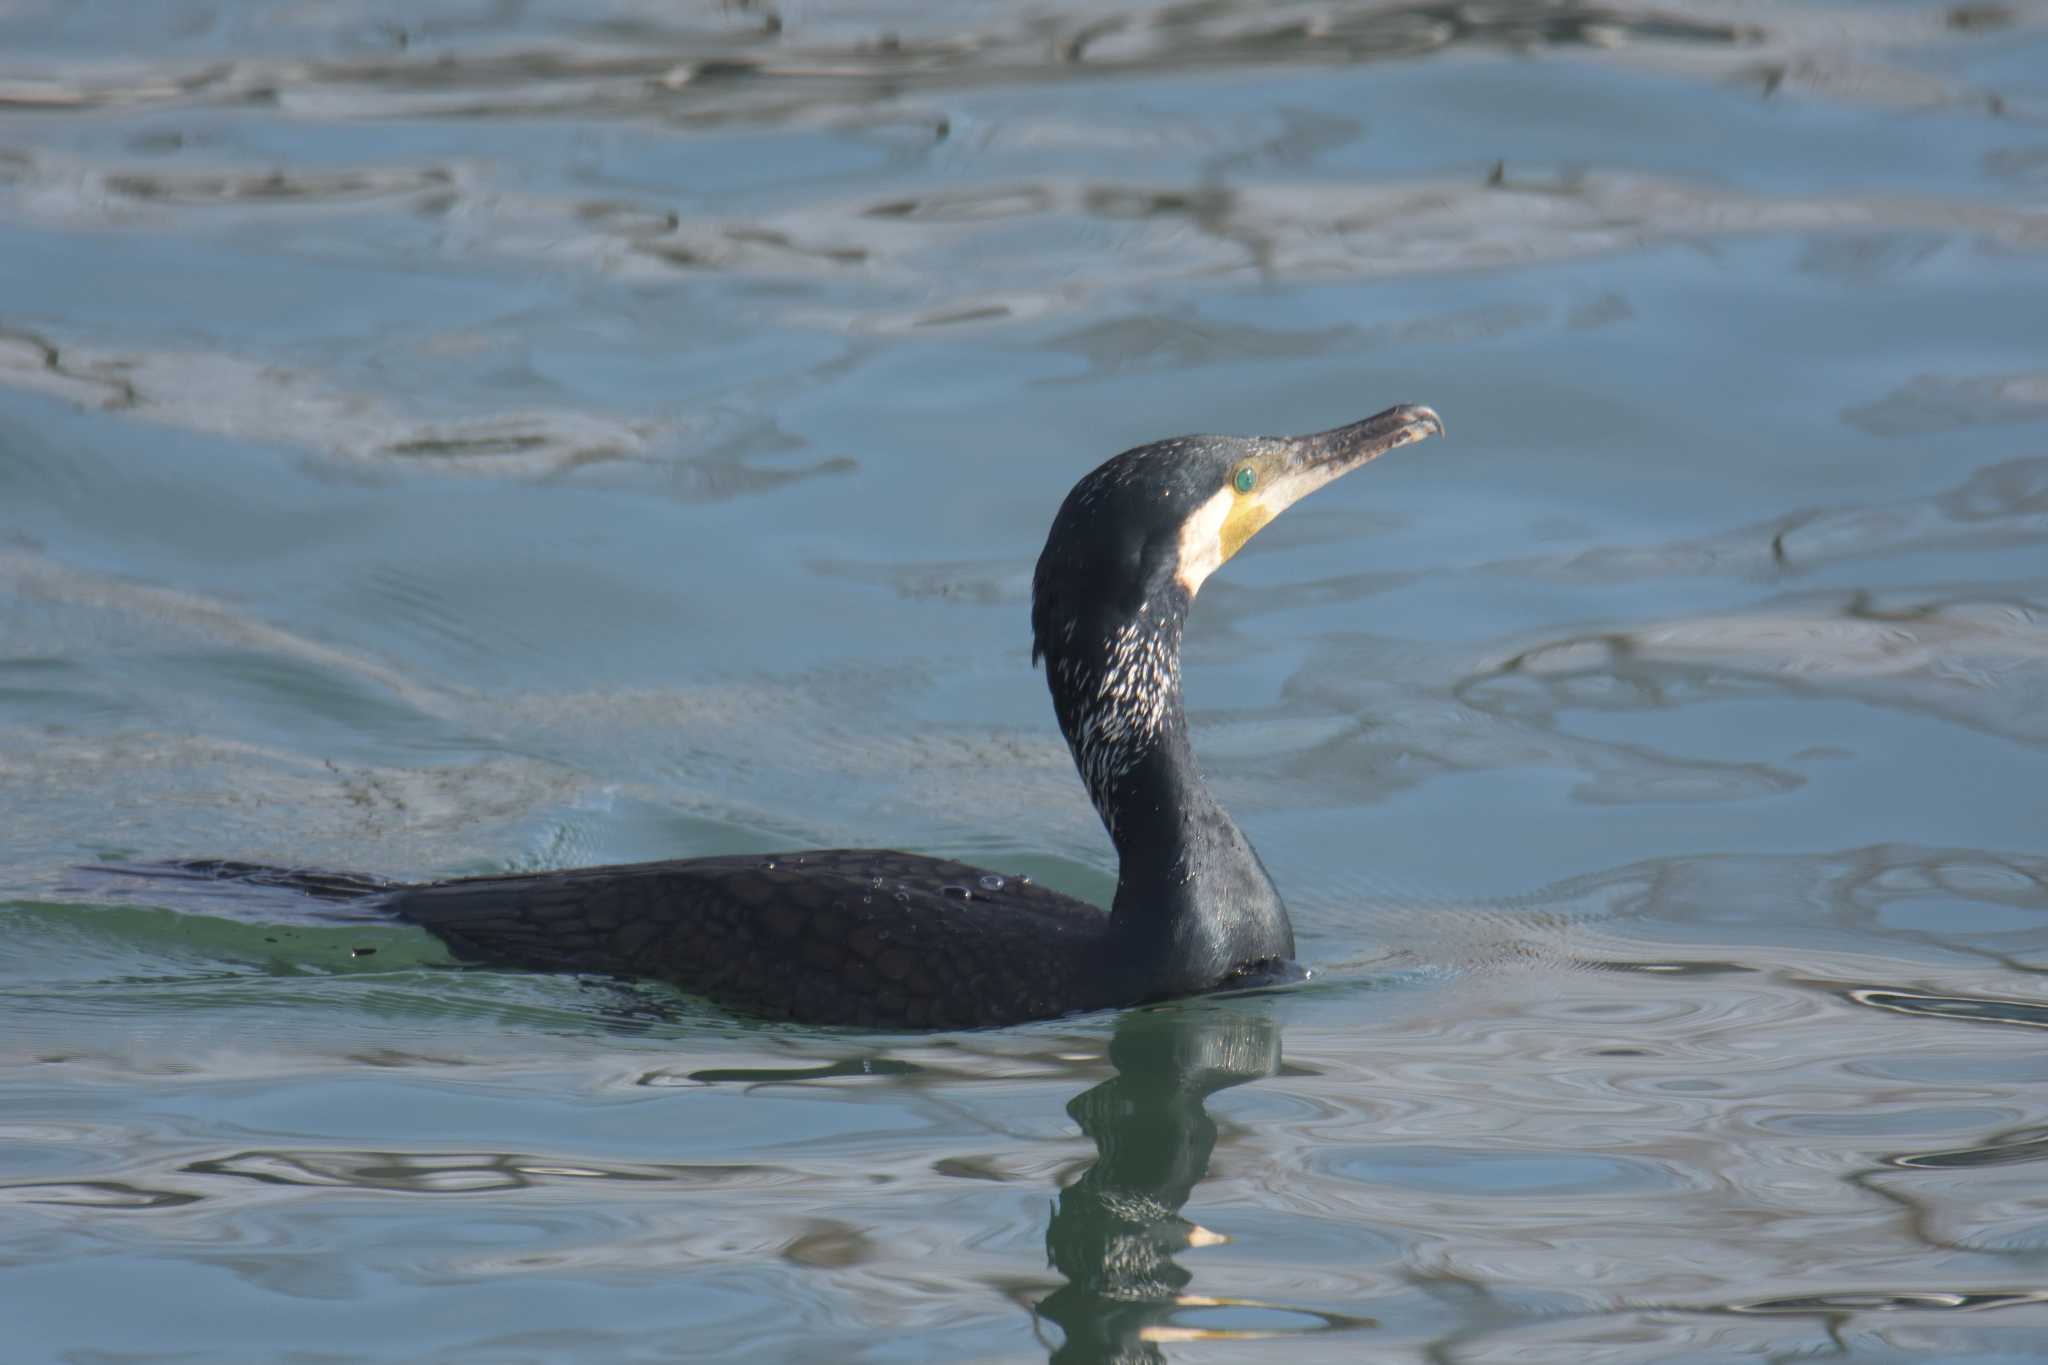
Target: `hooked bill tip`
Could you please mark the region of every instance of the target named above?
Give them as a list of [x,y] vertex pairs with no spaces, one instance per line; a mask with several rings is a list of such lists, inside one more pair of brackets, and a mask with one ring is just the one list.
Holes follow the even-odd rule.
[[1420,404],[1404,404],[1390,407],[1346,426],[1289,440],[1299,458],[1312,465],[1336,464],[1347,471],[1391,451],[1444,432],[1444,424],[1435,409]]
[[1393,412],[1397,420],[1411,426],[1420,426],[1428,429],[1428,433],[1442,438],[1445,434],[1444,423],[1439,415],[1433,408],[1423,405],[1404,405],[1398,406]]

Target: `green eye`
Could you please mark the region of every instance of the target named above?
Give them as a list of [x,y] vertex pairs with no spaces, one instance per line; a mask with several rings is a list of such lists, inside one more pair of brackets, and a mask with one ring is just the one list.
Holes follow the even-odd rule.
[[1250,464],[1240,468],[1237,472],[1234,479],[1234,486],[1239,494],[1249,494],[1255,486],[1257,479],[1256,471]]

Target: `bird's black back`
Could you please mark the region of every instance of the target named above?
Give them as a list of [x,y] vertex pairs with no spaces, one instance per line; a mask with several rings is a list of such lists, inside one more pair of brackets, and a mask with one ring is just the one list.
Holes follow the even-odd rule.
[[804,1022],[916,1028],[998,1025],[1120,1003],[1115,970],[1104,953],[1110,918],[1097,908],[1030,883],[955,861],[875,849],[834,849],[770,855],[740,855],[462,879],[395,889],[387,894],[387,908],[437,934],[461,957],[505,965],[655,978],[755,1014]]

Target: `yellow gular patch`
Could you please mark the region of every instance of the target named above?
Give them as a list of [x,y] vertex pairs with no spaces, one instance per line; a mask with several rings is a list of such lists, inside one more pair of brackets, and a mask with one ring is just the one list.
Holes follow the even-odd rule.
[[1242,494],[1228,486],[1213,495],[1185,522],[1180,533],[1178,579],[1192,598],[1210,573],[1234,556],[1251,538],[1296,501],[1345,472],[1339,465],[1275,470],[1270,465],[1259,469],[1259,479],[1254,491]]
[[1179,539],[1176,578],[1192,598],[1209,575],[1238,552],[1248,540],[1274,518],[1286,503],[1275,504],[1262,490],[1246,495],[1225,487],[1200,506],[1183,525]]
[[1238,552],[1247,541],[1274,518],[1280,509],[1269,505],[1266,499],[1255,493],[1250,495],[1237,495],[1233,506],[1224,519],[1219,534],[1220,562],[1226,562]]

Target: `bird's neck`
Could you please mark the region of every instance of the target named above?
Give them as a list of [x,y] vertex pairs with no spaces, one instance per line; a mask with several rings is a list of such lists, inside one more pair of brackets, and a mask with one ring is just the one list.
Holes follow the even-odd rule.
[[1252,963],[1293,957],[1292,931],[1283,904],[1255,851],[1203,780],[1187,733],[1178,655],[1186,602],[1175,602],[1156,612],[1142,610],[1096,634],[1098,648],[1047,661],[1056,711],[1085,785],[1119,855],[1119,883],[1112,911],[1118,934],[1144,946],[1144,958],[1161,976],[1157,994],[1201,989]]

